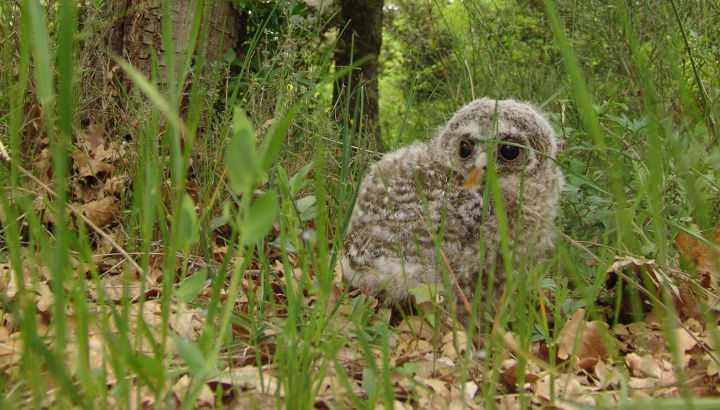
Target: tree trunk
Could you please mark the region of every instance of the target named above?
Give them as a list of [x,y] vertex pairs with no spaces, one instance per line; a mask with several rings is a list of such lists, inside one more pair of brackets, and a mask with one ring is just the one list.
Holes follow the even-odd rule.
[[382,34],[383,0],[340,0],[341,31],[335,56],[335,64],[338,69],[349,66],[354,62],[366,57],[368,58],[360,67],[355,69],[348,75],[340,79],[335,87],[334,94],[338,109],[342,111],[347,105],[352,119],[354,113],[362,107],[362,116],[354,126],[356,130],[364,132],[373,136],[379,149],[383,148],[379,122],[379,94],[378,87],[379,65],[378,60],[381,48]]
[[[194,51],[188,50],[197,1],[183,0],[169,0],[169,13],[176,69],[181,58],[188,53],[203,57],[206,62],[217,61],[230,48],[236,49],[243,38],[245,28],[245,17],[241,10],[229,1],[209,0],[205,1],[200,27],[201,31]],[[109,0],[108,7],[112,18],[117,18],[110,31],[108,41],[112,50],[123,58],[127,59],[134,67],[147,76],[151,74],[154,54],[159,67],[158,80],[161,84],[167,82],[167,63],[163,55],[165,48],[162,39],[162,19],[163,11],[162,0]]]

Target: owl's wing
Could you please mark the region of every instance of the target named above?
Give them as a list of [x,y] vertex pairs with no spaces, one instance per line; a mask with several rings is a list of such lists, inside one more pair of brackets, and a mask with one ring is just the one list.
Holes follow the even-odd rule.
[[457,248],[461,237],[465,238],[469,235],[467,227],[460,216],[467,191],[457,189],[461,184],[460,178],[456,178],[448,168],[434,162],[422,151],[409,149],[388,155],[373,167],[362,183],[345,240],[344,275],[354,286],[372,294],[384,289],[388,299],[398,300],[407,297],[407,291],[421,283],[439,283],[436,266],[438,261],[434,240]]

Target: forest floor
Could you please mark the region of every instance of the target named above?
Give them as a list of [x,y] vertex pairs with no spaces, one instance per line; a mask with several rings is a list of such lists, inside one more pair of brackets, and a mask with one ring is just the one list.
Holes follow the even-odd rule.
[[[130,397],[132,406],[230,406],[236,408],[267,408],[295,400],[298,392],[291,375],[307,378],[308,395],[315,408],[345,408],[384,403],[399,408],[484,408],[490,401],[505,409],[535,406],[550,408],[575,408],[585,405],[614,406],[652,398],[674,398],[669,403],[683,408],[693,398],[695,408],[704,408],[698,397],[720,397],[720,358],[717,353],[717,329],[708,329],[707,323],[717,326],[717,311],[703,312],[701,299],[709,297],[704,291],[715,288],[718,254],[700,240],[681,233],[674,240],[679,253],[694,263],[699,275],[691,279],[681,271],[661,269],[654,261],[628,257],[611,261],[606,284],[624,282],[627,289],[641,289],[631,301],[630,292],[613,296],[617,305],[640,303],[644,315],[612,325],[601,316],[591,321],[585,309],[578,309],[554,334],[553,342],[522,340],[515,334],[495,327],[489,340],[473,342],[463,327],[441,313],[436,317],[411,315],[399,318],[371,297],[346,289],[338,270],[334,271],[330,295],[324,300],[306,289],[301,297],[306,320],[314,320],[314,309],[328,310],[315,342],[333,345],[312,351],[325,357],[302,357],[302,345],[296,345],[298,358],[278,359],[278,350],[288,351],[288,328],[298,324],[288,323],[292,284],[315,272],[303,266],[299,257],[268,245],[263,257],[249,262],[238,256],[227,257],[228,247],[213,247],[211,258],[178,256],[178,277],[171,279],[172,288],[163,288],[163,250],[158,246],[149,255],[149,271],[141,272],[122,249],[129,241],[122,227],[112,223],[122,208],[119,198],[128,187],[128,177],[118,171],[126,157],[123,145],[107,141],[102,131],[91,128],[75,136],[80,151],[74,156],[70,186],[77,201],[72,210],[79,225],[80,215],[99,227],[90,260],[72,252],[68,257],[75,277],[87,298],[84,312],[77,312],[77,303],[57,308],[53,290],[53,269],[29,248],[22,256],[25,275],[19,275],[10,262],[0,264],[0,289],[4,299],[0,313],[0,371],[8,381],[16,380],[23,364],[21,327],[8,307],[23,300],[34,304],[36,333],[51,351],[65,352],[63,367],[76,370],[78,362],[86,361],[91,374],[102,374],[109,393],[107,403],[112,407],[128,405],[121,397]],[[203,373],[203,333],[214,290],[207,273],[213,260],[218,264],[229,262],[228,272],[241,268],[238,296],[232,305],[231,333],[219,353],[218,367]],[[165,389],[157,390],[143,376],[142,364],[123,375],[113,359],[118,350],[130,349],[137,358],[154,356],[164,348],[164,365],[171,369]],[[32,166],[39,179],[26,188],[38,195],[34,207],[51,223],[53,215],[41,184],[50,184],[50,154],[46,147]],[[56,327],[50,325],[59,311],[66,312],[65,346],[57,346]],[[59,382],[48,391],[41,407],[54,407],[56,395],[68,386]],[[223,281],[219,299],[224,302],[235,293],[230,279]],[[293,371],[287,365],[295,360],[306,363]],[[262,322],[251,320],[259,309],[264,311]],[[69,374],[73,384],[83,379],[79,374]],[[119,319],[86,320],[83,315],[95,318],[123,317]],[[713,232],[720,243],[720,226]],[[537,307],[541,315],[547,315],[542,304]],[[202,380],[196,390],[192,387],[195,380]],[[165,322],[173,332],[162,331]],[[278,234],[276,225],[270,237]],[[173,296],[162,298],[170,290]]]

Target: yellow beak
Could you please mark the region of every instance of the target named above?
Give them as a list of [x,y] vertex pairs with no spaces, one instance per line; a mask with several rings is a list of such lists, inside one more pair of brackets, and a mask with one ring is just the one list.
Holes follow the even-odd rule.
[[487,161],[487,155],[484,151],[477,156],[475,161],[475,165],[468,174],[465,179],[463,184],[466,189],[471,189],[475,187],[484,182],[484,178]]
[[466,189],[471,189],[482,183],[484,179],[485,169],[478,167],[474,167],[469,173],[465,179],[463,184]]

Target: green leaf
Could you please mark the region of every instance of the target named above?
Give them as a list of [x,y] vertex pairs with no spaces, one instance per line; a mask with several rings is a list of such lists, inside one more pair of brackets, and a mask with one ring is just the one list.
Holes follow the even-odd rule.
[[271,230],[279,209],[277,192],[274,190],[269,190],[255,200],[244,219],[244,223],[241,230],[242,244],[247,245],[255,243],[263,239]]
[[420,285],[409,290],[414,297],[417,304],[435,300],[436,295],[443,289],[443,285],[440,283],[425,283]]
[[184,125],[182,119],[178,113],[165,98],[160,90],[153,84],[139,71],[123,59],[116,57],[114,59],[127,75],[130,80],[139,88],[158,110],[162,112],[170,123],[178,130],[184,130]]
[[401,374],[406,377],[411,377],[415,374],[420,370],[420,365],[416,363],[409,362],[405,362],[402,366],[396,368],[397,371]]
[[369,397],[374,398],[377,393],[377,378],[374,372],[369,368],[364,368],[362,374],[362,385],[363,389]]
[[198,296],[205,284],[207,279],[207,269],[203,269],[196,272],[181,282],[175,293],[176,296],[180,302],[187,303]]
[[311,219],[315,217],[318,213],[316,203],[316,197],[313,195],[308,195],[296,201],[296,205],[298,210],[300,214],[300,218],[303,222]]
[[204,372],[206,360],[198,344],[190,340],[188,340],[172,332],[171,331],[171,336],[178,350],[179,354],[193,374],[199,374]]
[[51,102],[54,95],[53,78],[53,61],[47,27],[49,26],[45,18],[45,13],[40,1],[25,1],[24,6],[29,14],[32,32],[33,55],[34,65],[33,65],[36,78],[36,83],[35,92],[40,103],[45,104]]
[[189,195],[185,194],[182,199],[182,202],[176,222],[176,226],[174,234],[177,241],[177,245],[178,249],[183,249],[198,240],[198,219],[195,210],[195,204]]
[[290,192],[291,196],[295,196],[299,192],[306,186],[307,186],[309,182],[306,178],[309,172],[312,168],[315,163],[311,162],[301,168],[294,176],[290,178],[288,184],[290,188]]
[[223,58],[226,63],[230,64],[236,60],[237,56],[234,50],[231,48],[224,54]]
[[228,221],[228,219],[225,215],[221,215],[213,218],[208,225],[208,231],[211,232],[223,226],[227,225]]
[[255,145],[255,133],[251,123],[243,111],[235,106],[232,126],[233,136],[228,147],[227,156],[227,170],[230,183],[237,193],[249,192],[260,178],[260,173]]
[[298,104],[293,107],[282,119],[271,127],[267,134],[268,135],[263,142],[261,153],[261,168],[263,172],[267,172],[274,163],[289,129],[303,104]]
[[296,201],[296,205],[298,209],[298,211],[303,212],[307,210],[314,205],[315,205],[316,201],[316,197],[313,195],[308,195]]

